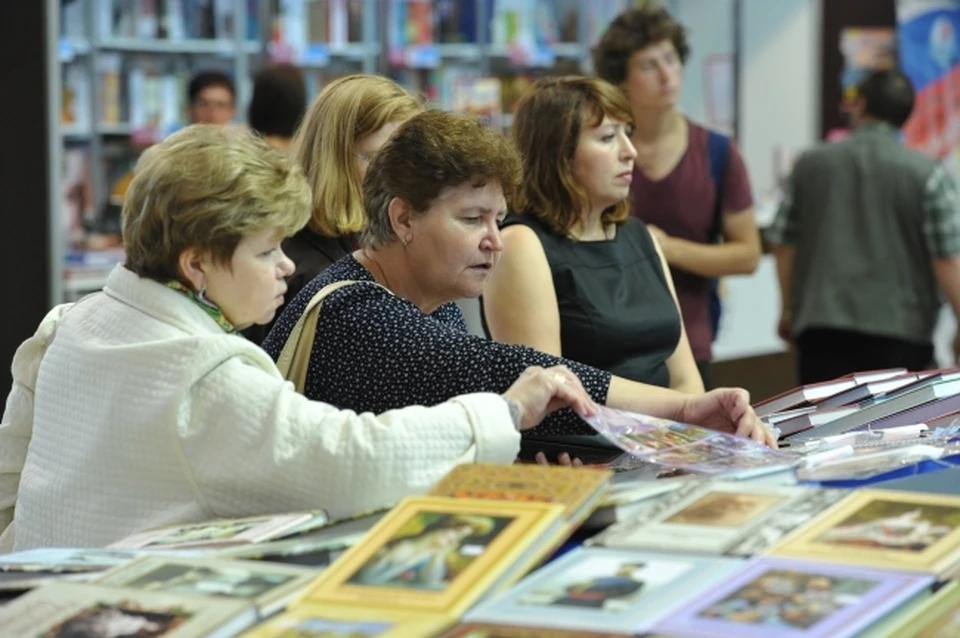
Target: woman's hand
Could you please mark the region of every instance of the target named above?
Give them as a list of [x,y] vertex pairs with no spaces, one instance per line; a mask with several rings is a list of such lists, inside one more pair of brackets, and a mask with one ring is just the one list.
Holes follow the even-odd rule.
[[[556,464],[558,465],[570,467],[581,467],[585,464],[578,458],[572,457],[568,453],[564,452],[558,455]],[[545,465],[552,465],[544,452],[539,452],[534,456],[536,464]]]
[[549,414],[563,407],[570,407],[582,416],[591,416],[596,410],[596,405],[584,389],[578,378],[564,366],[556,366],[549,368],[533,367],[527,368],[508,390],[503,393],[504,398],[512,400],[520,407],[521,413],[520,429],[525,430],[535,427]]
[[760,421],[750,404],[748,391],[738,388],[719,388],[703,394],[691,395],[685,398],[683,405],[679,411],[675,420],[716,430],[751,438],[755,441],[777,449],[777,436]]

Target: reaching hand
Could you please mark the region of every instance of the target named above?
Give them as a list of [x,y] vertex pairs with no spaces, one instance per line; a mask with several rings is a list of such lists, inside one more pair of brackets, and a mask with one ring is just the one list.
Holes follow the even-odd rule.
[[777,449],[777,436],[760,421],[750,404],[748,391],[738,388],[719,388],[703,394],[687,396],[675,420],[749,438]]
[[521,429],[526,430],[535,427],[549,414],[560,408],[569,406],[581,416],[590,416],[596,411],[596,405],[584,389],[578,378],[564,366],[555,366],[547,369],[536,367],[527,368],[508,390],[502,396],[516,402],[521,408]]

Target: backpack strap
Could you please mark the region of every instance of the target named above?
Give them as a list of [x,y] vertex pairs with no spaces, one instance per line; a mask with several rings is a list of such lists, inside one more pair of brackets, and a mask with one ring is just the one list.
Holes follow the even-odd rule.
[[332,283],[324,287],[311,298],[287,339],[277,361],[277,366],[284,378],[293,382],[298,392],[303,394],[310,357],[314,342],[319,314],[324,300],[332,293],[344,287],[358,282],[351,280],[344,280]]
[[721,133],[708,129],[708,153],[711,176],[715,187],[715,198],[713,212],[713,217],[710,234],[711,240],[716,243],[722,238],[722,215],[723,187],[729,162],[730,146],[729,138]]

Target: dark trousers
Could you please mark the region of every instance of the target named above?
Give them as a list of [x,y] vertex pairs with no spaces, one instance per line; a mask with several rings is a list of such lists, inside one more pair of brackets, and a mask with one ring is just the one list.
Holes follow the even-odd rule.
[[804,331],[796,340],[800,384],[807,384],[830,380],[855,372],[902,367],[912,371],[930,368],[934,360],[934,349],[932,343],[923,344],[894,338],[863,334],[853,331],[822,328],[812,328]]
[[711,366],[711,361],[696,361],[696,365],[699,371],[706,392],[712,389]]

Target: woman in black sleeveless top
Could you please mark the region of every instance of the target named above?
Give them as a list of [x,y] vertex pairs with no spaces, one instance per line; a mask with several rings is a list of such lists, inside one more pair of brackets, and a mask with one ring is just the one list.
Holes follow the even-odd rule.
[[551,354],[577,360],[632,380],[693,393],[704,391],[683,327],[674,290],[662,254],[643,223],[629,215],[629,189],[636,153],[630,141],[631,110],[618,89],[593,77],[542,78],[529,89],[515,112],[512,134],[524,159],[524,178],[503,231],[504,255],[485,286],[483,311],[487,334],[499,341],[523,344]]

